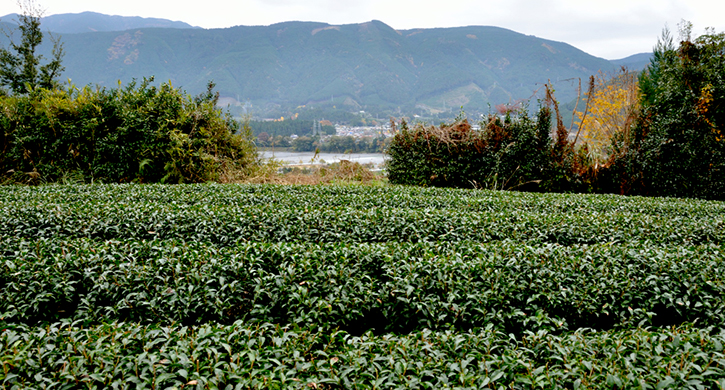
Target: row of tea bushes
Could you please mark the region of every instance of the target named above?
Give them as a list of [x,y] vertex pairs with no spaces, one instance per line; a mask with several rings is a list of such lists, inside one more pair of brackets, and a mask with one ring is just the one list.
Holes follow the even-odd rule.
[[367,331],[404,333],[426,329],[466,330],[489,325],[508,333],[545,330],[559,333],[583,328],[618,329],[640,326],[662,326],[693,322],[706,326],[720,326],[725,320],[725,248],[712,245],[685,247],[643,244],[531,245],[508,241],[488,243],[387,243],[383,244],[245,243],[232,247],[219,247],[203,243],[171,241],[110,241],[43,239],[29,241],[0,238],[0,319],[13,323],[45,323],[68,319],[88,324],[114,320],[153,324],[181,323],[189,326],[215,322],[229,324],[239,320],[345,330],[355,335]]
[[343,332],[319,332],[261,324],[252,326],[236,323],[229,326],[205,325],[194,327],[170,326],[166,327],[113,323],[85,328],[67,322],[38,327],[15,326],[0,332],[0,381],[4,388],[114,388],[260,389],[264,388],[425,389],[512,389],[534,388],[557,389],[661,389],[666,388],[725,389],[725,332],[687,327],[679,327],[656,330],[639,329],[614,332],[579,331],[563,336],[550,335],[545,332],[529,333],[520,339],[488,329],[462,333],[421,331],[402,336],[365,334],[354,338]]
[[[646,242],[674,245],[722,244],[725,240],[725,207],[722,203],[709,202],[642,199],[626,200],[609,196],[519,195],[505,194],[498,198],[488,191],[454,192],[450,190],[425,191],[378,188],[326,191],[309,188],[309,192],[288,190],[285,186],[261,189],[260,200],[246,202],[253,186],[190,186],[176,192],[160,186],[88,186],[84,187],[44,187],[35,192],[20,188],[16,194],[7,188],[0,188],[0,235],[29,238],[86,237],[99,240],[120,239],[140,240],[163,239],[190,240],[226,245],[242,242],[417,242],[468,241],[487,242],[503,240],[564,244],[591,244],[613,242]],[[239,190],[240,194],[234,201],[234,190]]]
[[169,209],[188,208],[258,206],[273,206],[281,208],[327,208],[342,207],[349,209],[365,210],[375,208],[446,210],[495,213],[502,212],[563,213],[585,214],[618,213],[661,216],[672,218],[704,218],[721,217],[725,210],[725,203],[686,199],[627,197],[608,195],[566,194],[547,194],[478,190],[408,187],[332,186],[222,185],[209,184],[176,186],[124,184],[120,185],[90,185],[23,187],[0,186],[0,204],[52,208],[56,206],[63,208],[92,208],[97,204],[118,204],[128,206],[152,204],[156,207]]
[[84,186],[0,187],[0,388],[8,388],[254,388],[547,388],[670,388],[725,389],[724,339],[725,203],[700,201],[407,188],[338,187],[97,185]]

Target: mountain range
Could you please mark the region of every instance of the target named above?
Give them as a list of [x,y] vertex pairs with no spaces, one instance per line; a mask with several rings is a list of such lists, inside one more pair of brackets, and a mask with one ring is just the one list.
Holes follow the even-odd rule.
[[[264,26],[239,26],[221,29],[200,29],[182,22],[146,18],[111,16],[87,12],[80,14],[51,15],[42,20],[42,29],[51,31],[63,41],[65,51],[63,76],[79,86],[88,85],[111,87],[137,79],[154,76],[156,82],[168,81],[192,94],[204,92],[209,81],[213,81],[224,102],[234,110],[253,108],[256,116],[314,107],[381,113],[397,112],[430,114],[457,113],[461,107],[468,112],[490,111],[489,106],[531,98],[548,80],[554,84],[557,99],[565,102],[576,98],[578,82],[600,71],[611,72],[624,65],[633,70],[643,69],[651,56],[646,53],[613,62],[590,55],[568,44],[526,35],[502,28],[486,26],[400,30],[395,30],[381,21],[344,25],[309,22],[287,22]],[[0,18],[6,29],[12,29],[12,15]],[[44,44],[43,51],[49,52],[50,44]]]
[[[83,12],[81,13],[74,13],[50,15],[42,18],[41,23],[43,30],[57,33],[70,34],[90,32],[109,31],[122,31],[131,29],[148,28],[176,28],[180,29],[191,28],[198,28],[183,22],[157,18],[146,18],[134,16],[133,17],[113,15],[109,15],[93,12]],[[0,18],[4,22],[17,23],[18,14],[10,14]]]

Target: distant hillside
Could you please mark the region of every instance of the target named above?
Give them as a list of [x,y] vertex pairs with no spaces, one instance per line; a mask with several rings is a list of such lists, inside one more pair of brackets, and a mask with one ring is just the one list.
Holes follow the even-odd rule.
[[[52,15],[42,18],[41,23],[43,30],[47,30],[59,33],[77,33],[107,31],[122,31],[131,29],[148,28],[174,28],[178,29],[195,28],[187,23],[156,18],[131,17],[112,15],[108,15],[92,12],[84,12],[75,14],[62,14]],[[4,22],[13,23],[17,23],[17,14],[10,14],[0,18]]]
[[640,53],[618,60],[611,61],[618,66],[624,66],[631,70],[641,70],[645,68],[649,64],[653,54],[651,53]]
[[158,82],[168,80],[194,94],[202,92],[210,80],[214,81],[225,101],[233,106],[249,108],[260,114],[288,109],[295,110],[299,106],[385,113],[393,112],[422,113],[458,112],[461,106],[469,113],[488,112],[491,105],[529,98],[549,80],[555,84],[557,99],[565,102],[575,98],[579,77],[583,80],[600,70],[609,71],[616,69],[617,64],[588,54],[567,44],[525,35],[501,28],[478,26],[397,31],[378,20],[365,23],[338,26],[311,22],[289,22],[266,26],[239,26],[225,29],[133,28],[123,31],[102,31],[86,33],[61,33],[66,50],[64,78],[71,78],[76,85],[94,84],[115,87],[119,80],[125,83],[135,78],[154,76]]

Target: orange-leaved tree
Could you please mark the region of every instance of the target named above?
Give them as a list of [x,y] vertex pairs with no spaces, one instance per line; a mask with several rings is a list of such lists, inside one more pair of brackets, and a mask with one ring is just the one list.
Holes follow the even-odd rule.
[[599,163],[606,161],[610,155],[611,139],[616,135],[625,135],[635,118],[639,102],[639,89],[636,74],[623,67],[611,77],[601,72],[590,79],[589,91],[585,94],[587,102],[585,110],[581,112],[575,112],[576,124],[578,129],[575,141],[586,145],[592,162]]

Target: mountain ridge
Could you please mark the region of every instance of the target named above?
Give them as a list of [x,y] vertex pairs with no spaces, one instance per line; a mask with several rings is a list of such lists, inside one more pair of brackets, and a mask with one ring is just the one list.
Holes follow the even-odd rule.
[[[41,28],[45,31],[50,31],[56,33],[77,33],[111,31],[123,31],[131,29],[148,28],[175,28],[179,29],[194,28],[201,28],[192,26],[188,23],[160,18],[154,18],[134,16],[109,15],[90,11],[89,12],[56,14],[47,16],[41,18]],[[10,23],[17,24],[17,18],[18,14],[10,14],[0,17],[0,20]]]
[[427,113],[456,112],[462,107],[468,112],[485,111],[489,106],[531,98],[548,80],[556,86],[558,99],[564,102],[576,97],[576,78],[585,79],[599,71],[609,72],[626,63],[642,66],[644,59],[640,54],[617,61],[610,61],[590,55],[566,43],[548,40],[493,26],[469,26],[444,28],[397,30],[378,20],[363,23],[339,25],[318,22],[283,22],[265,26],[237,26],[220,29],[149,27],[112,31],[60,33],[66,49],[64,76],[78,85],[116,86],[119,79],[123,83],[153,75],[157,81],[169,81],[193,94],[202,93],[209,81],[214,81],[221,96],[235,108],[251,106],[264,113],[313,107],[339,108],[380,112],[402,111]]

